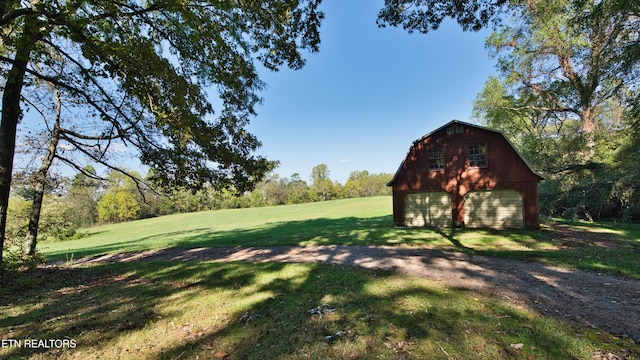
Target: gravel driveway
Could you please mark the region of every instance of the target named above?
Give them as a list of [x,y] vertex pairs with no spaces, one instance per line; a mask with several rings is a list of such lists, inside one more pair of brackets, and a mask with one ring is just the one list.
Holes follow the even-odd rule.
[[434,280],[451,287],[478,290],[508,299],[513,302],[529,306],[546,315],[577,324],[599,327],[615,335],[631,337],[636,343],[640,343],[640,281],[625,279],[599,274],[565,269],[546,265],[444,251],[380,246],[333,246],[290,247],[210,248],[153,250],[137,253],[108,255],[77,260],[73,263],[79,265],[93,263],[161,259],[171,260],[248,261],[263,261],[311,263],[316,262],[356,266],[367,268],[385,269]]

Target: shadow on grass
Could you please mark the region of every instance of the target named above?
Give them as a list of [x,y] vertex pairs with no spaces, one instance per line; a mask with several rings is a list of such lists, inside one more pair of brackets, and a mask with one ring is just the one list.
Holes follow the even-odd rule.
[[435,232],[444,238],[446,238],[458,251],[469,252],[473,253],[474,249],[464,245],[460,241],[456,236],[460,229],[455,227],[449,228],[432,228],[431,230]]
[[[544,225],[538,231],[519,230],[503,231],[497,230],[480,230],[492,237],[503,237],[523,247],[523,249],[495,248],[488,247],[482,250],[475,250],[474,253],[488,256],[537,262],[605,274],[623,276],[634,279],[640,279],[640,263],[637,259],[640,255],[640,224],[622,224],[615,226],[608,224],[580,224],[554,221]],[[607,232],[615,229],[615,233]]]
[[[587,358],[589,347],[584,340],[575,340],[571,330],[500,301],[472,292],[449,289],[427,281],[408,278],[382,271],[372,271],[321,264],[309,265],[269,263],[211,263],[150,261],[70,270],[48,269],[10,279],[1,290],[0,330],[11,338],[74,339],[78,346],[73,349],[46,349],[6,348],[0,350],[2,358],[23,358],[39,353],[46,357],[70,357],[82,354],[83,358],[152,358],[156,359],[199,358],[264,359],[275,358],[404,358],[467,358],[471,356],[486,358]],[[510,344],[527,344],[523,349]]]
[[[205,227],[189,230],[183,230],[129,240],[124,239],[105,245],[93,246],[88,237],[85,247],[46,253],[48,260],[72,261],[84,257],[112,253],[135,252],[157,248],[243,247],[264,246],[349,245],[405,245],[462,252],[497,257],[538,262],[640,279],[640,263],[636,260],[640,252],[640,240],[635,237],[640,231],[640,225],[621,226],[616,235],[599,233],[597,229],[611,229],[607,227],[581,226],[575,224],[557,223],[542,226],[541,230],[508,230],[445,228],[394,228],[390,215],[370,218],[347,217],[336,219],[321,218],[308,220],[267,223],[259,227],[226,231],[214,231]],[[567,240],[567,228],[571,231],[571,241]]]
[[[48,260],[64,260],[109,253],[139,251],[154,248],[179,248],[253,246],[284,246],[341,244],[345,245],[395,245],[400,244],[423,245],[441,238],[438,234],[420,229],[409,230],[394,228],[390,215],[370,218],[362,218],[350,217],[335,219],[320,218],[307,220],[267,223],[259,227],[226,231],[213,231],[208,228],[204,228],[172,232],[129,240],[121,239],[109,244],[96,246],[91,244],[91,238],[87,238],[84,247],[77,247],[71,250],[50,251],[46,253]],[[46,243],[41,245],[46,248]]]

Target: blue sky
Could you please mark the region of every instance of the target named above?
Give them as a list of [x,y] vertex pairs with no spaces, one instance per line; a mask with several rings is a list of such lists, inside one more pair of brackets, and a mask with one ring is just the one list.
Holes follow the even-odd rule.
[[[320,31],[321,41],[319,53],[305,55],[307,65],[296,72],[285,67],[277,73],[264,69],[259,73],[268,86],[261,94],[265,102],[256,108],[258,114],[247,128],[264,144],[255,154],[281,162],[275,172],[282,177],[289,177],[295,172],[308,181],[312,168],[320,163],[328,165],[331,179],[345,184],[350,173],[356,170],[366,170],[372,173],[395,173],[413,141],[452,120],[472,121],[472,102],[494,69],[495,61],[489,58],[483,42],[490,32],[464,33],[454,21],[445,22],[438,30],[425,35],[396,28],[378,28],[376,22],[377,15],[385,0],[323,0],[321,7],[326,16]],[[137,169],[141,166],[135,159],[124,157],[123,162],[128,168]],[[16,171],[29,164],[29,158],[18,154]],[[22,123],[21,132],[29,131],[29,126]],[[35,124],[40,124],[42,119],[32,118]],[[70,170],[61,165],[63,173]]]
[[256,153],[281,163],[275,172],[284,178],[298,172],[303,180],[308,180],[312,167],[322,163],[328,165],[331,179],[344,184],[353,170],[366,170],[372,173],[394,173],[414,140],[454,119],[471,122],[473,101],[487,79],[494,71],[495,61],[489,58],[483,44],[489,30],[478,33],[463,32],[455,22],[444,23],[439,29],[426,35],[395,28],[378,28],[376,24],[377,13],[383,5],[383,0],[323,0],[322,8],[326,16],[322,24],[320,52],[306,55],[307,65],[300,71],[285,69],[278,72],[262,71],[261,76],[268,86],[262,93],[265,102],[257,108],[258,115],[248,129],[264,143]]

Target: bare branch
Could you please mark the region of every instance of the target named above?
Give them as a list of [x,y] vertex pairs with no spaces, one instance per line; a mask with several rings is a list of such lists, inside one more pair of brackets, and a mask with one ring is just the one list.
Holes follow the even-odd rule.
[[[101,84],[90,74],[90,70],[86,68],[75,58],[58,46],[47,40],[43,41],[54,49],[65,58],[72,62],[73,64],[77,66],[80,71],[80,73],[94,85],[104,97],[112,108],[116,110],[118,114],[124,118],[129,122],[132,122],[123,111],[121,105],[119,106],[113,102],[112,98],[107,92]],[[107,119],[108,118],[113,120],[114,125],[118,126],[119,124],[116,119],[112,117],[107,115]],[[103,110],[100,112],[104,114]]]
[[62,162],[75,169],[84,175],[95,180],[104,181],[106,181],[106,178],[98,176],[99,175],[88,172],[82,167],[78,165],[73,161],[57,153],[56,158]]

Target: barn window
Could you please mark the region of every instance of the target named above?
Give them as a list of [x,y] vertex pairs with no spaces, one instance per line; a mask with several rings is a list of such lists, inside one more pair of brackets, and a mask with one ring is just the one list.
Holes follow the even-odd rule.
[[443,149],[442,147],[439,147],[431,149],[428,152],[429,166],[429,170],[440,170],[444,169],[444,154]]
[[469,153],[468,158],[470,168],[471,167],[487,167],[486,149],[486,145],[483,143],[478,143],[476,144],[470,144],[468,150],[469,148]]

